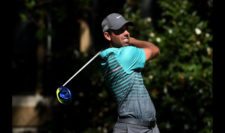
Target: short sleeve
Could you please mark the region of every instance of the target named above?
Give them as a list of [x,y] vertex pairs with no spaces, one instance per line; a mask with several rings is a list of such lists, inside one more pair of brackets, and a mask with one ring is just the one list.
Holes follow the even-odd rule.
[[131,73],[133,70],[138,69],[144,68],[145,63],[146,59],[146,55],[145,54],[144,49],[135,47],[133,46],[124,46],[126,47],[122,47],[117,55],[118,55],[117,59],[118,61],[127,73]]

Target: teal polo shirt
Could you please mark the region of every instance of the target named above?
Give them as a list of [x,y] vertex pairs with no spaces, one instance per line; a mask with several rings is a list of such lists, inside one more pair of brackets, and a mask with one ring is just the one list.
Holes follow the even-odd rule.
[[151,99],[149,93],[145,87],[142,76],[141,71],[144,67],[146,60],[145,53],[143,49],[132,46],[126,46],[119,48],[109,48],[105,50],[100,53],[101,61],[101,67],[104,74],[104,78],[107,86],[114,97],[118,105],[118,113],[119,117],[130,117],[138,119],[146,120],[148,121],[155,120],[155,108]]

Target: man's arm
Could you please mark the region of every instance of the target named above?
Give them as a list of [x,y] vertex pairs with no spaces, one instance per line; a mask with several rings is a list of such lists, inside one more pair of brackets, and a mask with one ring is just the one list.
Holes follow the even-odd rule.
[[155,58],[159,55],[160,51],[159,48],[152,43],[151,42],[139,40],[132,37],[130,37],[129,42],[130,44],[135,46],[139,48],[143,48],[145,52],[146,58],[146,60],[150,60]]

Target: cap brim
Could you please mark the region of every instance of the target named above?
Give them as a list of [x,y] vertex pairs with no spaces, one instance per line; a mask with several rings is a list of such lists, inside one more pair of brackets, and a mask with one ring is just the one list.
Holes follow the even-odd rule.
[[134,26],[134,23],[130,21],[129,21],[125,24],[129,26]]

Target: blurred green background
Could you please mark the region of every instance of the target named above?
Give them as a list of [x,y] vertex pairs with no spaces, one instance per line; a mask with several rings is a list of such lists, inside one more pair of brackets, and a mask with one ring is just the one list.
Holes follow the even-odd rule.
[[[161,55],[156,59],[147,63],[143,71],[144,79],[146,87],[149,91],[156,108],[157,112],[158,127],[162,133],[213,133],[213,117],[212,112],[213,92],[212,67],[213,49],[212,18],[213,0],[162,0],[158,1],[154,0],[111,0],[16,0],[16,17],[14,33],[14,37],[13,54],[11,62],[11,67],[13,75],[12,106],[12,130],[16,133],[28,132],[49,133],[109,133],[116,119],[116,106],[103,81],[104,78],[100,71],[98,58],[86,68],[66,86],[72,90],[73,96],[73,101],[65,105],[58,103],[55,94],[56,89],[68,79],[92,57],[100,50],[109,47],[102,35],[101,26],[102,19],[108,14],[114,12],[122,13],[127,18],[134,22],[135,26],[131,28],[131,36],[135,36],[140,39],[148,40],[156,44],[160,49]],[[31,131],[31,128],[36,130]]]

